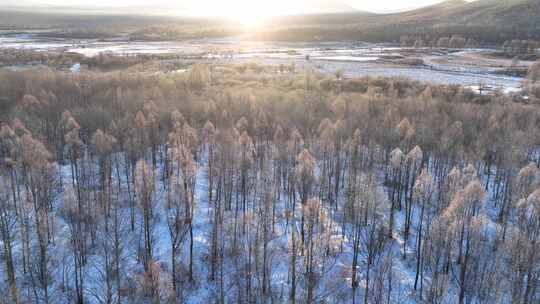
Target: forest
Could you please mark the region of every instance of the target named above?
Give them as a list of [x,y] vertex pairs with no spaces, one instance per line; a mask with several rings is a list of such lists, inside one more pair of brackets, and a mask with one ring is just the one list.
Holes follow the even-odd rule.
[[528,100],[497,93],[482,96],[457,85],[433,85],[400,78],[347,78],[299,70],[293,66],[229,65],[193,65],[185,73],[154,73],[118,71],[70,73],[47,69],[0,72],[0,303],[220,303],[540,303],[540,63],[530,70]]

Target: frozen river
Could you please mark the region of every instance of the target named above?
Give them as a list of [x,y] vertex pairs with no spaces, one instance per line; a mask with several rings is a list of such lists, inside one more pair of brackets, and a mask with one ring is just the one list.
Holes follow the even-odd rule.
[[[436,59],[444,59],[459,56],[436,50],[417,50],[386,45],[377,45],[358,42],[320,43],[283,43],[246,41],[239,39],[223,39],[153,42],[129,41],[121,38],[108,40],[80,40],[39,37],[32,34],[5,35],[0,35],[0,48],[21,49],[40,51],[72,52],[88,56],[95,56],[101,53],[110,53],[118,55],[163,54],[175,54],[181,60],[227,63],[235,63],[256,62],[269,65],[294,64],[300,68],[312,69],[324,73],[333,74],[340,70],[348,77],[375,76],[389,77],[393,76],[410,78],[416,80],[441,84],[457,84],[471,87],[483,85],[509,92],[519,91],[524,78],[507,76],[496,73],[497,69],[492,67],[469,64],[436,63]],[[424,63],[412,65],[405,62],[413,59]],[[481,52],[479,50],[468,52]]]

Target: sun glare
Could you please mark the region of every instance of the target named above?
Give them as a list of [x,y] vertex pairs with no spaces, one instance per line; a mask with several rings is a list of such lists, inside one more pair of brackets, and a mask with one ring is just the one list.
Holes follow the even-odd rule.
[[208,0],[203,0],[192,10],[191,15],[196,16],[214,16],[227,18],[234,22],[241,24],[247,27],[258,27],[262,25],[270,18],[275,16],[291,14],[295,13],[294,9],[287,5],[286,1],[282,0],[266,1],[242,0],[216,1]]
[[229,5],[224,11],[226,17],[231,18],[238,22],[247,26],[255,26],[263,24],[265,19],[271,16],[272,12],[266,9],[264,9],[259,5],[257,5],[257,1],[241,0],[237,0],[235,1],[229,1]]

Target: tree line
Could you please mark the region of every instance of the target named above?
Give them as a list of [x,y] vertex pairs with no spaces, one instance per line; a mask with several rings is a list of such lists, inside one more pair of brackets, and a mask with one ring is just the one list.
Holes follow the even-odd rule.
[[473,38],[467,38],[460,35],[455,35],[438,37],[431,34],[425,35],[404,35],[400,37],[400,44],[405,47],[413,47],[417,48],[428,47],[449,48],[453,49],[474,48],[480,47],[480,43]]

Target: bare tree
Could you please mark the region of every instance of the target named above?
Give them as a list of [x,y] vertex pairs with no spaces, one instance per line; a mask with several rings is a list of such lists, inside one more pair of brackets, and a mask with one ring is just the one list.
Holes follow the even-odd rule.
[[76,292],[75,300],[77,304],[81,304],[84,303],[84,299],[85,263],[86,265],[85,256],[85,242],[84,227],[83,223],[85,215],[77,202],[75,191],[71,188],[64,191],[61,209],[61,213],[67,224],[68,222],[71,247],[72,251],[75,276],[75,294]]
[[418,221],[416,248],[417,253],[416,258],[416,269],[414,289],[417,289],[419,280],[420,278],[420,287],[419,294],[421,299],[423,291],[423,256],[424,258],[423,250],[425,250],[425,245],[423,245],[423,241],[424,237],[423,233],[425,217],[425,213],[428,213],[428,217],[427,222],[428,224],[426,233],[429,233],[431,218],[430,210],[431,208],[431,200],[433,189],[433,179],[426,169],[424,168],[416,180],[413,190],[415,196],[420,206],[420,217]]
[[141,212],[142,220],[142,230],[144,246],[144,251],[142,255],[144,268],[148,271],[149,264],[153,259],[153,243],[154,241],[153,230],[155,222],[156,202],[154,198],[155,186],[155,172],[148,166],[144,160],[138,160],[135,170],[135,190],[137,194],[138,202],[138,206]]
[[7,278],[9,286],[11,300],[16,304],[19,304],[19,293],[17,285],[15,265],[13,256],[14,252],[13,248],[15,237],[15,232],[17,228],[17,218],[16,214],[15,203],[11,198],[10,187],[5,177],[0,176],[0,235],[3,245],[3,252],[5,263]]

